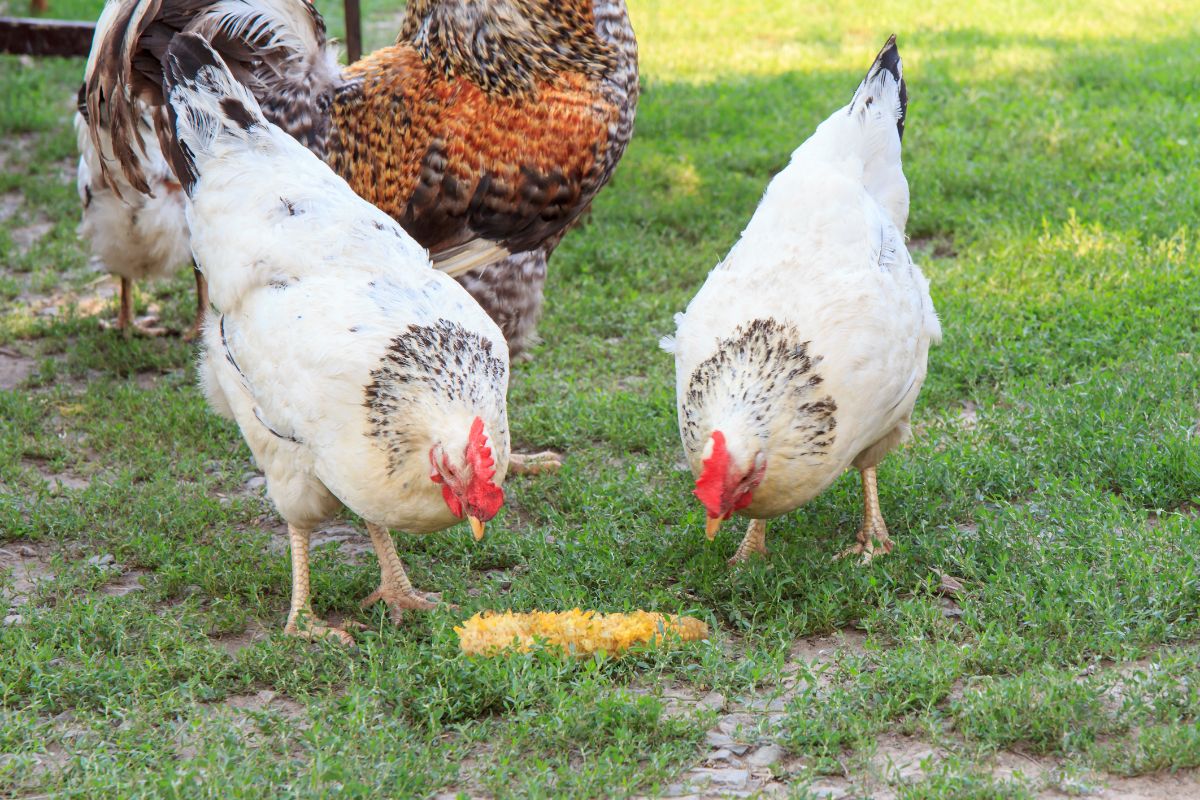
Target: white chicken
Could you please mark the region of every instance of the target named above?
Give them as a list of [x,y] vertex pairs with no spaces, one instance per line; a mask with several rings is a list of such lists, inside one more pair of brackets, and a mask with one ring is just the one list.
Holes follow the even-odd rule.
[[731,564],[765,551],[766,519],[791,511],[819,494],[851,465],[862,473],[864,519],[851,552],[866,560],[893,547],[877,500],[876,465],[908,435],[912,409],[925,377],[929,345],[942,335],[925,280],[904,246],[910,194],[900,161],[907,97],[894,35],[880,52],[848,106],[831,115],[793,155],[789,165],[773,179],[739,242],[713,271],[677,323],[676,336],[662,344],[676,359],[677,399],[681,438],[696,481],[695,494],[706,509],[709,539],[734,511],[752,519]]
[[345,505],[364,518],[380,562],[381,586],[363,604],[384,600],[397,623],[404,609],[429,609],[435,603],[410,585],[387,528],[419,533],[439,530],[467,517],[477,538],[501,505],[510,449],[506,407],[508,358],[503,335],[459,283],[432,268],[428,255],[394,220],[357,196],[326,164],[265,118],[252,94],[234,79],[224,61],[199,34],[180,34],[172,40],[164,61],[164,85],[177,141],[166,152],[190,199],[188,218],[196,260],[208,278],[215,312],[205,328],[200,378],[214,408],[236,420],[267,480],[268,494],[287,522],[292,553],[293,591],[286,632],[307,637],[331,634],[349,643],[351,634],[313,617],[309,600],[308,545],[312,528]]

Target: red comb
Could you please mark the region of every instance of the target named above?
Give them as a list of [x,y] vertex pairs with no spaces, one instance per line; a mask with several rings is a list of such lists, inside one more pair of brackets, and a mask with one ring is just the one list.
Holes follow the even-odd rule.
[[729,453],[726,447],[724,434],[719,430],[714,430],[711,436],[713,445],[710,457],[704,460],[700,477],[696,480],[694,494],[706,508],[709,516],[721,518],[725,516],[722,510],[722,497],[725,491],[725,486],[730,463]]
[[484,433],[484,423],[480,417],[476,417],[470,430],[465,452],[465,458],[472,471],[471,479],[466,492],[467,505],[471,512],[484,521],[490,520],[498,511],[503,504],[504,498],[503,490],[491,481],[495,474],[495,468],[491,448],[487,446],[487,438]]

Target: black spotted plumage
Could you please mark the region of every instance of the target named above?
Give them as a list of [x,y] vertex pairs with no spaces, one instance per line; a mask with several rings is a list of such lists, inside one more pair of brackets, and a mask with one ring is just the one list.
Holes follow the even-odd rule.
[[[422,442],[412,441],[409,424],[412,413],[420,413],[419,406],[430,393],[438,394],[442,400],[477,409],[480,416],[505,418],[492,412],[504,408],[504,395],[507,382],[507,363],[495,355],[492,341],[453,322],[443,319],[429,326],[409,325],[408,330],[392,339],[378,367],[371,372],[371,382],[365,388],[365,405],[368,410],[369,434],[388,455],[389,474],[400,468]],[[490,432],[494,443],[508,442],[507,428]],[[507,460],[507,454],[495,453],[497,460]]]
[[819,394],[823,379],[817,370],[822,357],[810,353],[811,341],[802,341],[795,328],[768,318],[754,320],[737,328],[730,337],[720,340],[715,353],[693,369],[680,404],[682,437],[689,451],[700,451],[713,425],[727,408],[735,405],[745,420],[765,433],[776,424],[779,415],[787,415],[789,425],[797,435],[790,439],[799,443],[792,452],[773,455],[790,459],[827,453],[835,439],[837,403],[830,394]]

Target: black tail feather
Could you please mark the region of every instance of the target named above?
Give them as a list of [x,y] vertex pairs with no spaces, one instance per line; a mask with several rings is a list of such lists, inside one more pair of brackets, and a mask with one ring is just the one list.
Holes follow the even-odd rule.
[[896,35],[892,34],[876,57],[867,74],[867,80],[885,69],[899,84],[900,111],[897,122],[898,135],[903,139],[904,127],[907,114],[907,104],[908,100],[906,83],[903,77],[901,60],[896,41]]
[[[166,128],[170,135],[169,141],[162,141],[164,152],[175,174],[190,195],[198,176],[194,153],[180,134],[177,108],[171,100],[172,92],[180,87],[219,97],[218,108],[225,119],[212,119],[213,126],[233,125],[246,131],[263,122],[260,109],[248,107],[243,99],[230,93],[233,88],[241,88],[223,59],[203,36],[191,32],[174,35],[166,49],[162,62],[163,92],[170,124]],[[184,113],[190,115],[217,116],[202,111],[193,104],[184,107]],[[242,95],[253,101],[248,92]]]

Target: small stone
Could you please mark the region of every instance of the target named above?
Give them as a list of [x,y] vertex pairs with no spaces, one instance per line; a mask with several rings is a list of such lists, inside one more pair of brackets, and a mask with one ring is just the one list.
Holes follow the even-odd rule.
[[767,767],[779,761],[783,756],[783,749],[777,745],[771,744],[759,748],[747,758],[747,763],[752,766],[757,767]]
[[728,749],[721,748],[710,752],[705,758],[706,761],[714,762],[715,761],[722,761],[730,759],[732,755]]
[[718,731],[710,731],[706,733],[706,741],[710,746],[718,748],[726,747],[735,743],[728,735]]
[[935,569],[934,572],[939,578],[939,583],[937,590],[940,594],[951,597],[957,597],[962,595],[965,590],[962,580],[956,577]]
[[255,476],[245,481],[244,485],[247,490],[256,490],[265,486],[266,480],[264,476]]
[[749,714],[730,714],[722,716],[718,724],[718,728],[723,732],[731,736],[737,736],[739,730],[748,730],[758,724],[758,716]]
[[115,558],[112,554],[107,553],[93,556],[87,559],[87,563],[92,566],[99,568],[107,567],[115,562]]
[[723,787],[737,789],[742,788],[747,782],[749,778],[749,771],[745,769],[729,768],[725,769],[719,769],[703,770],[708,773],[713,784]]
[[707,694],[698,702],[704,708],[714,711],[720,711],[725,707],[726,699],[722,694],[714,691]]
[[14,625],[19,625],[23,623],[24,619],[21,614],[11,614],[4,617],[3,623],[5,626]]

